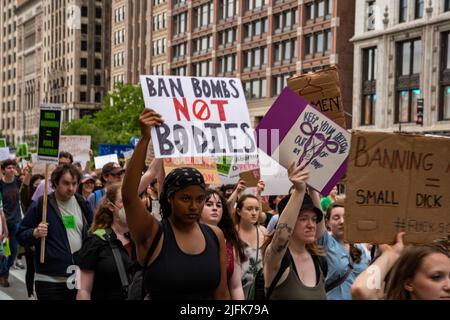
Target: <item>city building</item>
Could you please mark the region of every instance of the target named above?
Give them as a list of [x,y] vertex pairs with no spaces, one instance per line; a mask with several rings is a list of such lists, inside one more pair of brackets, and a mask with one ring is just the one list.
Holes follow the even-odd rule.
[[0,68],[0,86],[2,95],[1,118],[1,135],[7,138],[8,142],[14,146],[25,141],[35,148],[37,139],[39,106],[43,103],[56,103],[62,105],[63,121],[71,121],[100,109],[103,96],[109,90],[110,74],[111,1],[103,0],[16,0],[0,0],[2,33],[0,38],[2,62]]
[[[260,121],[284,87],[288,78],[293,75],[300,75],[336,64],[339,70],[346,111],[349,116],[352,110],[353,68],[353,47],[349,40],[354,34],[354,23],[355,1],[319,0],[219,0],[211,1],[197,0],[193,1],[171,0],[169,4],[169,66],[171,75],[238,77],[242,80],[247,97],[251,119],[255,125]],[[349,117],[348,126],[352,123]]]
[[168,3],[166,0],[120,0],[112,2],[112,15],[111,20],[112,24],[111,47],[111,90],[117,82],[135,84],[139,83],[139,76],[147,74],[168,74],[166,69],[167,63],[168,51],[167,47]]
[[[352,40],[354,44],[353,128],[380,131],[402,131],[450,135],[450,0],[404,0],[394,1],[380,0],[374,1],[356,0],[356,13],[355,34]],[[416,123],[423,102],[423,126]]]

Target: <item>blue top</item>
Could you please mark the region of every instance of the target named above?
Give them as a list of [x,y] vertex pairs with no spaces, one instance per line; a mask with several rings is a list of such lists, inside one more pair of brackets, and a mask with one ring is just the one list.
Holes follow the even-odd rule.
[[[326,229],[322,237],[318,240],[318,244],[324,247],[327,253],[328,272],[326,280],[326,284],[331,283],[337,279],[343,277],[346,273],[348,269],[349,259],[349,253],[341,243],[333,236],[329,234]],[[357,276],[369,266],[370,261],[370,257],[367,253],[362,244],[355,244],[356,247],[362,252],[360,264],[353,263],[353,270],[343,283],[339,286],[328,292],[327,293],[327,300],[352,300],[351,291],[351,287]]]

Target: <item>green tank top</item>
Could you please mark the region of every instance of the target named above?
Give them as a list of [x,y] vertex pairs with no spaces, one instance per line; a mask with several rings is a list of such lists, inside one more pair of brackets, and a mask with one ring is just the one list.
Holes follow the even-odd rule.
[[[292,260],[290,263],[290,267],[288,276],[284,282],[280,285],[276,287],[271,295],[270,300],[326,300],[325,283],[323,275],[319,267],[319,280],[318,284],[314,287],[309,287],[304,285],[297,275],[292,266]],[[318,265],[314,267],[317,269]]]

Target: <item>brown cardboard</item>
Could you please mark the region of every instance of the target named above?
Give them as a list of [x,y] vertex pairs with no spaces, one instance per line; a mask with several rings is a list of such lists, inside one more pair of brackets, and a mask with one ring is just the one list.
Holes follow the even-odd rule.
[[164,168],[166,176],[175,168],[188,167],[194,168],[200,171],[204,178],[206,184],[215,185],[220,185],[221,181],[216,168],[216,162],[214,158],[204,157],[187,157],[185,158],[164,158]]
[[261,178],[260,171],[260,169],[258,168],[252,170],[239,173],[240,179],[244,180],[246,184],[247,187],[256,187]]
[[336,67],[332,67],[313,73],[293,77],[288,80],[288,87],[307,100],[319,110],[335,121],[338,124],[344,128],[346,128],[345,114],[344,111],[343,98],[340,87],[338,71]]
[[425,243],[450,235],[450,139],[444,138],[400,134],[356,131],[352,133],[352,138],[346,184],[345,217],[345,240],[351,243],[393,243],[398,232],[406,231],[405,242],[412,243]]

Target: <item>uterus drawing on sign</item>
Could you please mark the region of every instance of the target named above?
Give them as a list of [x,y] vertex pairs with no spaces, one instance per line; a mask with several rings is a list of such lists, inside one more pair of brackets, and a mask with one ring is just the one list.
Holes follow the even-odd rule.
[[319,132],[319,127],[318,125],[314,127],[310,122],[305,122],[300,125],[300,129],[301,133],[305,136],[306,142],[303,142],[303,152],[300,157],[297,163],[297,166],[301,166],[302,170],[308,166],[312,162],[316,159],[326,156],[327,152],[333,154],[339,152],[339,144],[335,141],[332,140],[332,133],[327,138],[323,133]]

